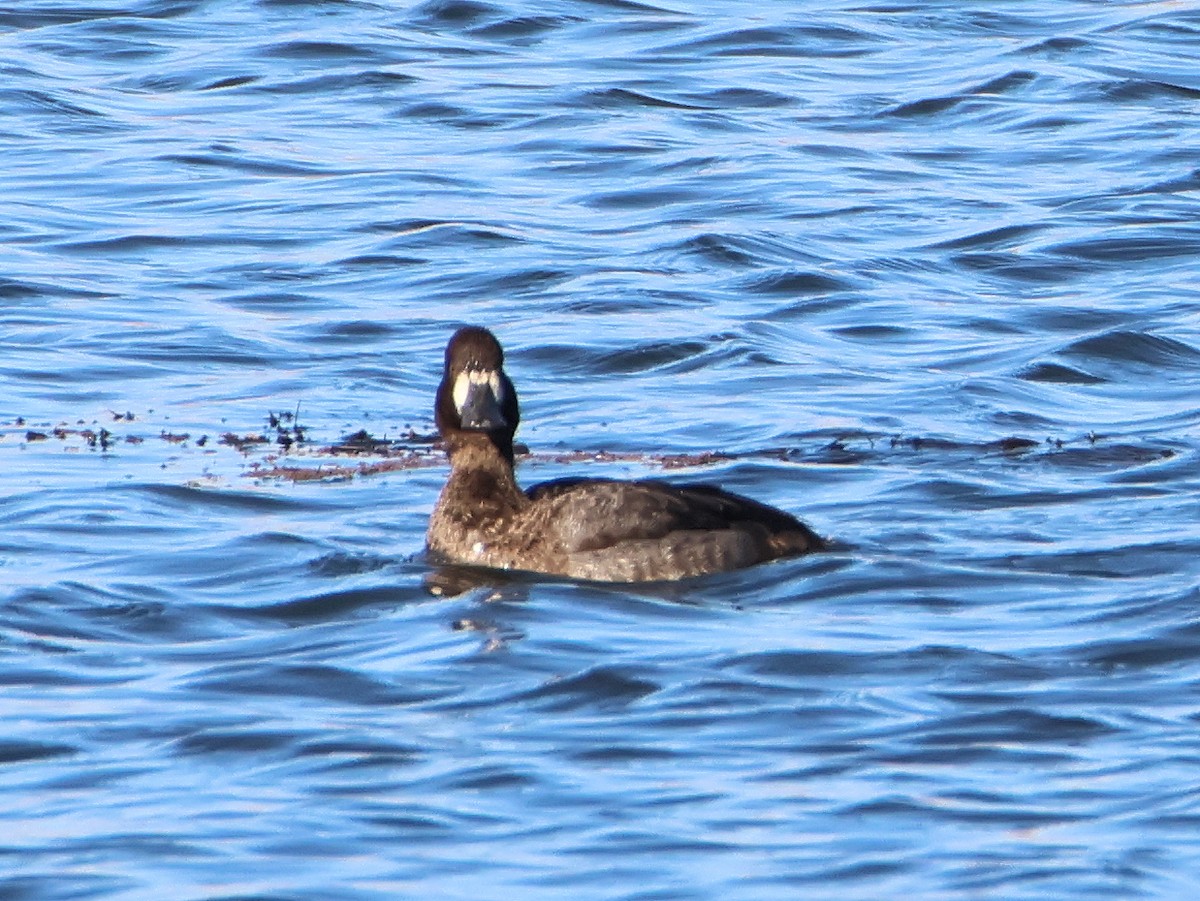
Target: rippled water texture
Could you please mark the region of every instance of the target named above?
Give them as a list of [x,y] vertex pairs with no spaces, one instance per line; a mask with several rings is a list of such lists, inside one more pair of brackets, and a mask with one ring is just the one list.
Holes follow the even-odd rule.
[[[326,0],[25,0],[0,6],[0,722],[0,897],[16,899],[394,899],[1193,898],[1200,884],[1200,279],[1200,16],[1189,2],[966,2],[915,4],[446,0],[413,5]],[[424,441],[444,342],[461,322],[489,323],[505,343],[524,405],[522,478],[660,475],[659,455],[695,455],[670,478],[712,481],[794,511],[837,543],[834,552],[684,584],[628,589],[519,578],[445,597],[429,593],[422,532],[446,468]],[[353,473],[363,458],[331,458],[321,448],[354,431],[410,440],[418,466]]]

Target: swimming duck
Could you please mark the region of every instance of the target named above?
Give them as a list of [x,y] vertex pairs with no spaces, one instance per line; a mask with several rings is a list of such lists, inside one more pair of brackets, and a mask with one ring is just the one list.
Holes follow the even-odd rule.
[[709,485],[673,485],[660,480],[560,479],[521,491],[514,474],[513,437],[520,421],[517,393],[503,366],[503,349],[493,334],[483,327],[459,328],[447,345],[443,377],[436,395],[435,420],[449,455],[451,471],[430,519],[426,541],[432,556],[447,562],[559,575],[582,580],[620,582],[674,580],[745,567],[773,559],[823,549],[824,543],[813,531],[789,513]]

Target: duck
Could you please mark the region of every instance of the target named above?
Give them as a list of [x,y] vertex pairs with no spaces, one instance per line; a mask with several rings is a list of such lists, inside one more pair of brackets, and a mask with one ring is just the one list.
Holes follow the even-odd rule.
[[564,478],[521,489],[514,471],[514,437],[521,419],[517,392],[504,367],[504,352],[493,332],[481,326],[466,326],[455,331],[446,348],[443,373],[435,399],[435,422],[449,457],[450,472],[430,517],[427,534],[427,552],[434,562],[545,574],[590,582],[626,583],[672,581],[708,575],[822,550],[826,543],[799,519],[784,511],[709,484],[675,484],[655,479]]

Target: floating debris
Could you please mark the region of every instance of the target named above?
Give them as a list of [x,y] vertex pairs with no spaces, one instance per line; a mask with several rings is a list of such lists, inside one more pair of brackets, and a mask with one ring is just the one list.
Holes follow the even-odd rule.
[[[1123,443],[1092,431],[1070,438],[1049,436],[1040,441],[1015,435],[984,442],[958,441],[940,436],[910,436],[854,431],[815,433],[799,437],[791,444],[735,452],[715,451],[659,454],[635,451],[561,449],[531,453],[527,445],[517,442],[513,451],[522,462],[535,465],[615,464],[665,470],[706,467],[742,460],[771,461],[795,465],[842,466],[870,464],[892,458],[934,464],[948,455],[1001,456],[1006,460],[1026,462],[1043,461],[1074,467],[1128,468],[1176,457],[1188,444],[1168,441]],[[446,465],[445,449],[437,433],[419,432],[406,422],[398,437],[377,437],[362,427],[325,446],[312,446],[307,428],[299,423],[299,406],[292,412],[266,413],[267,431],[238,434],[228,430],[212,442],[250,457],[250,465],[241,469],[241,476],[263,480],[336,482],[394,472]],[[84,446],[110,455],[119,445],[140,446],[148,439],[138,434],[117,435],[93,421],[90,427],[81,418],[72,425],[43,423],[31,428],[24,416],[0,424],[0,439],[24,437],[24,446],[47,443],[52,437],[72,451]],[[174,446],[192,445],[206,454],[217,454],[206,433],[193,440],[191,432],[175,432],[163,428],[155,438]],[[140,421],[137,415],[109,410],[101,419],[125,422]]]
[[111,440],[114,436],[107,429],[101,428],[98,433],[89,429],[82,430],[78,433],[87,442],[88,446],[94,449],[98,447],[103,451],[110,450]]
[[267,417],[268,427],[276,431],[275,443],[287,452],[294,446],[302,445],[306,441],[305,431],[299,422],[299,405],[298,403],[295,412],[283,412],[278,414],[268,411]]
[[336,444],[331,446],[326,449],[329,453],[350,455],[365,454],[373,455],[382,454],[387,454],[391,448],[391,442],[386,439],[378,439],[372,436],[363,428],[356,432],[344,437]]
[[404,454],[413,452],[416,445],[426,448],[442,448],[440,436],[435,433],[429,434],[419,434],[410,428],[399,439],[377,438],[373,436],[364,429],[345,436],[336,443],[323,448],[319,452],[337,455],[370,455],[387,456],[395,453]]
[[657,462],[665,469],[674,469],[713,465],[717,463],[729,461],[735,459],[735,455],[727,453],[715,452],[704,452],[700,453],[663,455]]
[[370,476],[395,471],[407,470],[436,465],[442,461],[414,456],[403,458],[393,457],[381,460],[350,465],[322,463],[310,466],[302,466],[293,464],[264,466],[256,462],[245,475],[258,479],[278,479],[296,482],[307,481],[346,481],[358,476]]
[[269,439],[265,435],[257,434],[250,434],[239,436],[231,432],[226,432],[218,438],[218,443],[224,445],[232,447],[244,453],[250,448],[259,445],[268,443]]

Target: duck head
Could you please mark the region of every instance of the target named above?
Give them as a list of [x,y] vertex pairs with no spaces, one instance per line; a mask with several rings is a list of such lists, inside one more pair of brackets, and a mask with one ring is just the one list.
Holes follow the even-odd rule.
[[490,440],[511,462],[513,436],[519,423],[519,409],[516,391],[503,369],[503,350],[492,332],[480,327],[471,326],[458,329],[446,348],[444,374],[437,393],[435,412],[436,423],[451,455],[465,444]]

